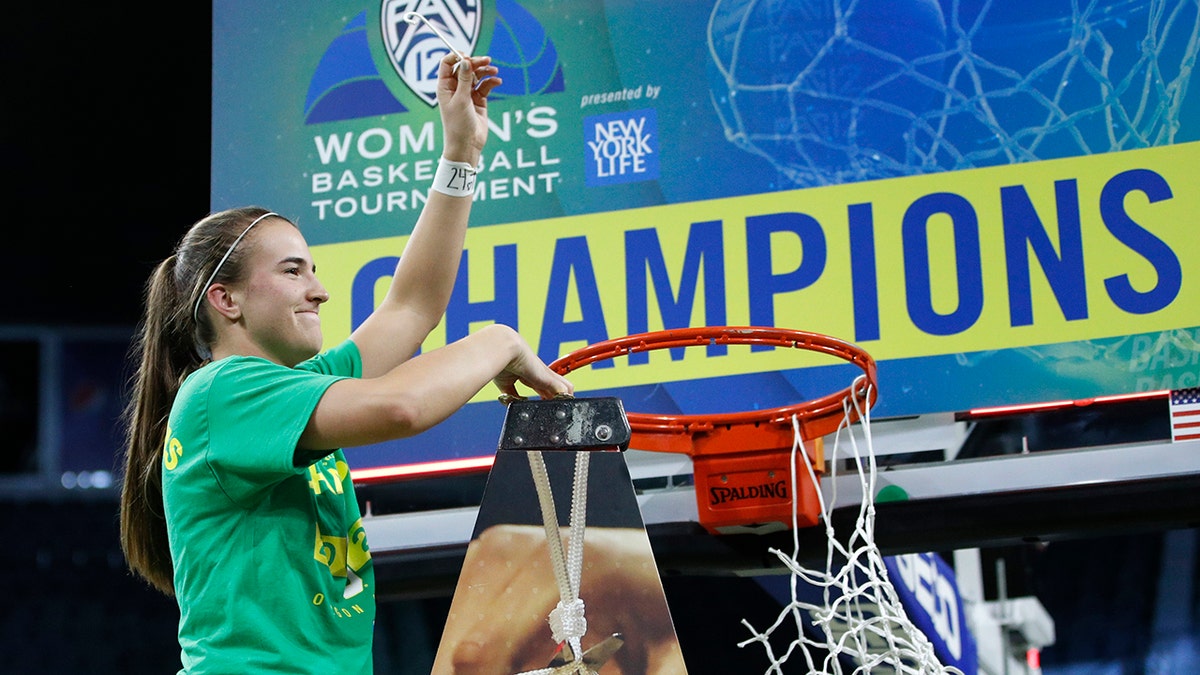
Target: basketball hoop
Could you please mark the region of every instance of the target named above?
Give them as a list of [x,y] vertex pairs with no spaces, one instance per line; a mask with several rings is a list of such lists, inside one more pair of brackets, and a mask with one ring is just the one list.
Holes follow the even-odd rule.
[[[729,532],[778,526],[788,527],[796,516],[799,526],[816,525],[821,510],[815,491],[805,484],[797,485],[794,502],[786,487],[786,477],[792,472],[790,453],[795,437],[793,418],[799,426],[806,451],[818,473],[824,470],[822,437],[836,431],[845,421],[847,410],[868,409],[877,397],[875,361],[864,349],[828,335],[775,327],[731,327],[719,326],[675,329],[631,335],[586,346],[553,362],[549,367],[562,375],[595,362],[646,351],[717,344],[766,345],[823,353],[854,364],[864,371],[845,389],[808,401],[763,410],[708,414],[669,414],[627,413],[631,431],[630,448],[686,454],[693,459],[700,523],[711,532]],[[851,411],[851,422],[859,421],[858,414]]]
[[[692,458],[700,524],[713,534],[792,528],[793,551],[769,550],[790,573],[792,598],[773,624],[762,631],[743,621],[753,636],[738,645],[762,644],[770,663],[767,674],[780,673],[791,655],[802,655],[809,673],[842,675],[841,656],[856,662],[855,673],[877,670],[914,675],[961,675],[961,670],[940,664],[928,639],[908,618],[886,573],[883,557],[874,540],[874,502],[876,469],[870,431],[870,409],[877,398],[876,363],[863,349],[829,336],[796,330],[764,327],[702,327],[651,332],[592,344],[551,363],[550,367],[561,375],[593,362],[650,350],[716,344],[770,345],[820,352],[854,364],[863,371],[845,389],[807,402],[758,411],[698,415],[626,413],[631,429],[630,448],[682,453]],[[831,456],[837,460],[840,439],[848,439],[861,489],[858,518],[845,546],[835,532],[831,516],[837,500],[836,486],[827,497],[821,490],[825,435],[832,435]],[[827,543],[824,569],[811,569],[801,565],[798,529],[819,524],[823,519]],[[823,597],[819,604],[806,603],[796,595],[800,583],[818,587]],[[796,635],[778,654],[772,643],[776,630],[789,625]],[[865,453],[848,428],[861,423]],[[805,631],[812,626],[820,635],[811,638]],[[837,478],[837,464],[833,461],[831,474]]]

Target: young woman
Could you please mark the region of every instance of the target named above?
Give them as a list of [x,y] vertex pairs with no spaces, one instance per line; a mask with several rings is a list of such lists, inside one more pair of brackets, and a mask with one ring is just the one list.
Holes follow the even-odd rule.
[[279,672],[370,673],[374,594],[372,563],[342,448],[413,435],[444,420],[492,380],[504,394],[517,395],[517,381],[544,397],[573,393],[571,383],[548,369],[514,330],[496,324],[442,348],[412,357],[447,308],[465,235],[474,175],[487,136],[486,97],[498,81],[489,57],[474,57],[457,69],[453,54],[440,65],[438,91],[444,146],[437,176],[381,305],[346,341],[323,353],[319,309],[328,298],[302,234],[287,219],[257,207],[215,213],[195,224],[149,279],[138,347],[141,359],[128,412],[128,436],[121,504],[122,545],[131,568],[180,604],[179,642],[184,673]]

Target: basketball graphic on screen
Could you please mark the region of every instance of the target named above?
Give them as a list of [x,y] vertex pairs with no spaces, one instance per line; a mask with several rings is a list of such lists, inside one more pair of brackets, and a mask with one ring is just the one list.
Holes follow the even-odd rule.
[[728,140],[744,150],[762,156],[796,185],[820,185],[1100,153],[1172,144],[1180,128],[1182,106],[1198,49],[1194,36],[1198,21],[1196,3],[1126,2],[1104,5],[1061,2],[1000,3],[977,0],[806,0],[795,2],[717,1],[710,17],[708,33],[710,95]]
[[305,101],[304,111],[306,124],[313,124],[404,112],[408,109],[389,91],[371,57],[367,31],[366,13],[362,12],[349,21],[341,33],[330,43],[312,75]]
[[944,131],[935,138],[951,142],[960,156],[943,155],[939,162],[948,169],[1092,154],[1169,144],[1179,127],[1180,109],[1197,53],[1195,37],[1198,24],[1196,3],[1126,2],[1092,6],[1062,2],[985,4],[976,0],[944,0],[957,11],[959,32],[968,37],[948,70],[947,92],[956,92],[938,118]]
[[913,120],[936,102],[947,36],[942,11],[936,0],[861,0],[855,3],[838,0],[806,0],[798,2],[751,2],[747,0],[718,0],[709,23],[710,79],[714,103],[731,141],[748,150],[766,156],[778,169],[800,184],[827,184],[868,176],[892,175],[904,172],[890,166],[892,157],[903,154],[905,135]]
[[562,68],[555,47],[543,27],[528,11],[513,0],[496,0],[497,17],[490,52],[494,64],[499,68],[503,83],[491,92],[492,98],[564,91]]

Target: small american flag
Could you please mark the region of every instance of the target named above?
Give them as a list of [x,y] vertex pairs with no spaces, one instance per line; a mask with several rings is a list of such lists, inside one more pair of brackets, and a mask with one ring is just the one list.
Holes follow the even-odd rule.
[[1194,387],[1171,391],[1170,398],[1170,405],[1172,432],[1172,440],[1176,442],[1188,440],[1200,439],[1200,387]]

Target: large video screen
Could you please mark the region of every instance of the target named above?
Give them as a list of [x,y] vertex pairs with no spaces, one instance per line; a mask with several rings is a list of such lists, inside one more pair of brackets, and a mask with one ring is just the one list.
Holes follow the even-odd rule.
[[[1200,385],[1200,102],[1193,77],[1198,19],[1195,3],[1130,0],[1007,2],[976,0],[676,0],[672,2],[465,0],[249,3],[219,0],[214,3],[212,207],[259,204],[292,218],[307,236],[332,298],[323,311],[327,345],[345,339],[379,300],[427,193],[442,141],[432,83],[445,46],[426,24],[404,22],[405,13],[419,11],[461,51],[491,55],[504,77],[488,105],[491,127],[456,289],[444,321],[422,349],[435,349],[493,321],[516,327],[547,363],[588,344],[636,333],[692,326],[773,326],[828,334],[866,349],[880,367],[875,418],[1168,389]],[[580,395],[619,395],[630,412],[734,412],[794,403],[843,389],[857,369],[795,349],[716,345],[617,358],[571,375]],[[352,450],[356,467],[486,456],[496,447],[504,411],[490,388],[444,424],[416,439]]]

